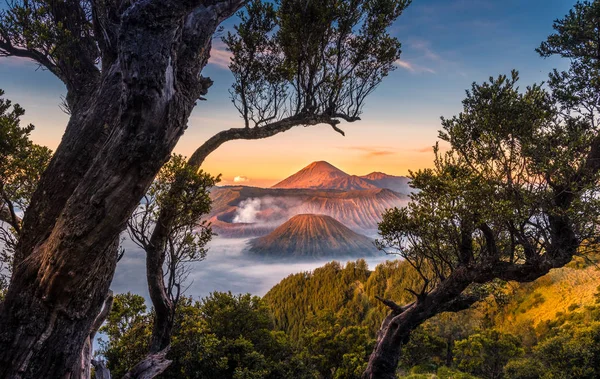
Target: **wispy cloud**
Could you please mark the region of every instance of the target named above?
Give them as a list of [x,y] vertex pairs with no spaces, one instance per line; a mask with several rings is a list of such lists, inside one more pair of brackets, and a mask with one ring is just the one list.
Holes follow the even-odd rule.
[[397,154],[395,150],[389,147],[380,147],[358,146],[352,146],[350,147],[342,147],[342,149],[358,151],[362,153],[362,157],[367,159],[372,158]]
[[213,45],[211,50],[210,57],[208,63],[224,69],[228,69],[232,55],[230,51],[229,52],[223,42],[218,42]]
[[[418,153],[432,153],[434,150],[434,146],[423,146],[425,147],[416,148],[412,151],[414,151]],[[449,144],[443,141],[439,142],[438,143],[439,152],[443,153],[444,152],[448,151],[450,148]]]
[[421,153],[429,153],[433,152],[433,147],[431,146],[426,146],[428,147],[424,147],[415,149],[416,152]]
[[436,71],[430,68],[426,67],[410,62],[409,62],[405,60],[399,59],[395,61],[396,65],[407,70],[412,73],[427,73],[434,74],[437,72]]
[[409,45],[411,48],[421,53],[422,57],[428,60],[438,62],[442,62],[443,60],[439,54],[433,51],[429,42],[422,40],[415,40],[409,43]]

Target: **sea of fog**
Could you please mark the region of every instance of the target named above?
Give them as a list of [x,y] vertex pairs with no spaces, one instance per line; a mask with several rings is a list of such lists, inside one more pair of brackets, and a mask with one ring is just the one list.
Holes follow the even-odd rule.
[[[290,261],[280,261],[270,262],[264,259],[251,256],[245,252],[249,239],[230,239],[215,237],[209,244],[209,249],[206,259],[200,262],[193,263],[187,284],[189,286],[185,294],[196,299],[204,297],[214,291],[230,291],[235,294],[246,293],[262,296],[282,279],[294,273],[309,271],[324,265],[332,259],[296,262]],[[126,251],[124,256],[118,264],[111,288],[116,293],[132,292],[143,296],[149,300],[145,276],[145,252],[129,240],[125,240],[123,245]],[[394,258],[381,252],[379,256],[365,259],[372,270],[377,264]],[[357,258],[340,258],[334,259],[343,263]]]

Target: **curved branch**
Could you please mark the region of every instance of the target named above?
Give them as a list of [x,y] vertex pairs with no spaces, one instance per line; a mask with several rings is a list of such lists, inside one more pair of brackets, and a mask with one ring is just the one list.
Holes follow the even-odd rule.
[[[338,133],[345,135],[343,131],[337,126],[340,122],[334,118],[326,115],[316,115],[312,116],[298,115],[281,120],[261,127],[247,128],[233,128],[219,132],[208,140],[195,151],[189,159],[188,164],[194,167],[199,168],[208,155],[214,151],[225,142],[236,140],[255,140],[267,138],[289,130],[296,126],[312,126],[320,124],[328,124]],[[360,118],[345,118],[349,122],[358,121]]]
[[151,379],[161,374],[168,368],[172,361],[167,359],[166,356],[171,347],[167,347],[156,354],[149,354],[140,362],[133,367],[122,379]]
[[65,82],[66,78],[61,74],[58,68],[55,64],[50,61],[47,56],[37,51],[24,49],[13,46],[7,38],[3,34],[0,43],[0,56],[9,57],[16,57],[29,59],[37,63],[41,66],[47,69],[60,79],[61,81]]

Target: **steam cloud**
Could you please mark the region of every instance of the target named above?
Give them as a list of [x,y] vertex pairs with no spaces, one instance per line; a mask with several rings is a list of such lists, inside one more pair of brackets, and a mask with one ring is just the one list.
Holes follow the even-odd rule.
[[256,222],[256,218],[257,214],[260,209],[261,205],[261,199],[257,198],[252,198],[244,200],[240,203],[235,216],[232,223],[252,223]]
[[240,183],[249,182],[250,180],[245,176],[236,176],[233,181],[236,183]]

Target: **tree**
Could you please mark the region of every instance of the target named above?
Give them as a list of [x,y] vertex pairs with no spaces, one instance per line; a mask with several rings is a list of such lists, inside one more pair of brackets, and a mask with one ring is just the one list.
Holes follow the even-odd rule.
[[[161,376],[167,378],[315,378],[314,373],[299,355],[297,351],[284,333],[273,331],[273,326],[267,309],[260,298],[249,295],[235,295],[215,292],[198,303],[184,296],[179,302],[174,325],[171,350],[169,356],[172,361],[171,366]],[[135,295],[116,295],[115,307],[111,313],[103,330],[109,337],[108,342],[103,344],[102,354],[107,358],[111,373],[119,377],[126,373],[133,364],[145,356],[150,342],[153,317],[145,309],[142,298]]]
[[[442,120],[443,130],[439,136],[452,146],[446,154],[436,149],[435,168],[413,173],[413,186],[418,190],[408,208],[388,210],[380,226],[380,247],[398,253],[420,273],[423,281],[421,288],[412,289],[416,301],[404,306],[387,301],[391,311],[382,325],[364,378],[393,378],[403,345],[416,327],[438,313],[465,309],[478,300],[476,285],[498,279],[509,281],[528,282],[570,262],[574,255],[584,253],[598,241],[598,174],[600,170],[600,137],[598,133],[598,103],[589,102],[591,94],[599,94],[594,89],[594,81],[586,82],[586,77],[600,66],[597,32],[600,28],[599,1],[578,4],[572,12],[554,24],[556,31],[539,49],[544,55],[557,54],[570,58],[573,63],[569,71],[560,74],[561,80],[549,80],[550,96],[542,87],[534,85],[521,92],[517,88],[518,75],[502,76],[483,84],[474,84],[463,102],[463,111],[459,116]],[[578,83],[579,87],[569,88],[569,83]]]
[[152,339],[149,350],[154,353],[166,348],[160,344],[165,339],[170,339],[178,302],[185,289],[184,285],[190,269],[189,264],[203,260],[206,255],[206,244],[213,234],[209,224],[201,219],[210,209],[211,202],[208,191],[219,180],[201,171],[197,172],[195,168],[187,164],[184,157],[174,154],[168,163],[162,167],[149,189],[140,205],[128,222],[128,232],[131,240],[146,251],[152,250],[150,239],[154,230],[163,226],[157,222],[161,215],[167,214],[170,219],[169,231],[165,234],[167,239],[161,257],[148,256],[147,267],[148,282],[152,298],[159,297],[166,300],[167,307],[163,308],[165,301],[156,301],[154,311],[156,315],[153,325]]
[[243,1],[160,1],[126,2],[104,1],[95,2],[34,0],[13,3],[2,12],[0,23],[0,54],[31,59],[50,71],[65,83],[67,90],[66,103],[70,117],[63,139],[42,177],[23,220],[22,231],[15,255],[13,276],[0,313],[0,377],[65,377],[71,372],[91,327],[105,300],[116,262],[118,237],[130,215],[183,132],[194,104],[207,90],[210,82],[199,75],[207,60],[213,33],[220,23],[243,5]]
[[[66,85],[65,107],[70,116],[62,141],[41,178],[22,223],[22,232],[15,252],[13,276],[0,313],[0,376],[37,377],[63,377],[69,375],[93,324],[105,301],[116,263],[119,234],[187,126],[187,121],[196,101],[204,97],[212,82],[200,74],[208,60],[213,35],[219,24],[245,5],[243,0],[136,1],[128,2],[105,0],[91,2],[83,1],[24,0],[12,3],[0,14],[0,55],[30,59],[51,72]],[[308,59],[315,58],[315,39],[299,39],[312,49],[293,53],[301,67],[288,65],[288,77],[300,78],[309,91],[298,98],[302,113],[293,118],[267,127],[226,131],[210,139],[202,150],[189,159],[193,162],[201,162],[206,153],[226,140],[261,137],[293,125],[337,124],[345,113],[331,113],[340,107],[327,107],[327,113],[320,115],[312,102],[322,93],[312,86],[320,81],[313,76],[323,71],[302,71]],[[399,55],[398,44],[384,32],[408,4],[407,0],[368,0],[357,4],[366,16],[357,35],[344,29],[338,46],[389,48],[386,58],[392,61]],[[374,58],[369,52],[362,61],[352,61],[353,83],[365,83],[361,87],[352,86],[351,99],[371,88],[374,77],[368,73]],[[311,19],[315,21],[315,2],[283,1],[280,14],[300,12],[297,18],[288,15],[290,30]],[[337,88],[346,76],[337,76],[338,82],[325,82],[318,88]],[[159,258],[167,238],[162,234],[155,245]],[[319,36],[329,36],[333,28],[325,28]],[[362,36],[380,36],[366,44]],[[351,11],[356,2],[344,2]],[[338,2],[330,2],[331,10],[337,9]],[[288,24],[279,26],[284,31]]]
[[52,153],[48,148],[34,144],[29,138],[30,133],[34,130],[34,125],[20,126],[20,119],[26,111],[17,104],[13,106],[11,101],[3,98],[4,91],[0,90],[0,243],[2,249],[0,255],[0,289],[6,288],[9,279],[13,253],[21,233],[21,213],[27,209],[32,194],[43,171],[47,165]]
[[[332,0],[313,2],[302,0],[279,0],[272,3],[253,0],[248,3],[246,11],[239,14],[240,22],[235,28],[235,34],[229,33],[222,39],[233,55],[229,67],[234,77],[234,83],[230,91],[232,101],[243,121],[243,126],[222,131],[210,138],[195,151],[187,162],[188,170],[198,170],[207,156],[227,141],[263,139],[287,131],[296,126],[329,125],[337,132],[345,134],[338,126],[341,120],[348,122],[358,121],[366,99],[393,69],[400,53],[400,42],[388,34],[388,29],[409,4],[410,0]],[[164,264],[169,240],[175,228],[176,213],[163,206],[159,206],[158,216],[140,236],[145,240],[143,247],[147,254],[147,266],[149,290],[156,313],[150,352],[157,352],[169,346],[172,324],[172,315],[176,306],[166,294],[162,268]],[[179,199],[186,178],[180,177],[171,186],[169,197]]]
[[504,366],[511,358],[520,357],[524,353],[519,341],[515,336],[503,333],[493,330],[488,330],[481,333],[474,334],[463,340],[455,342],[455,360],[459,369],[484,378],[494,379],[503,377]]

